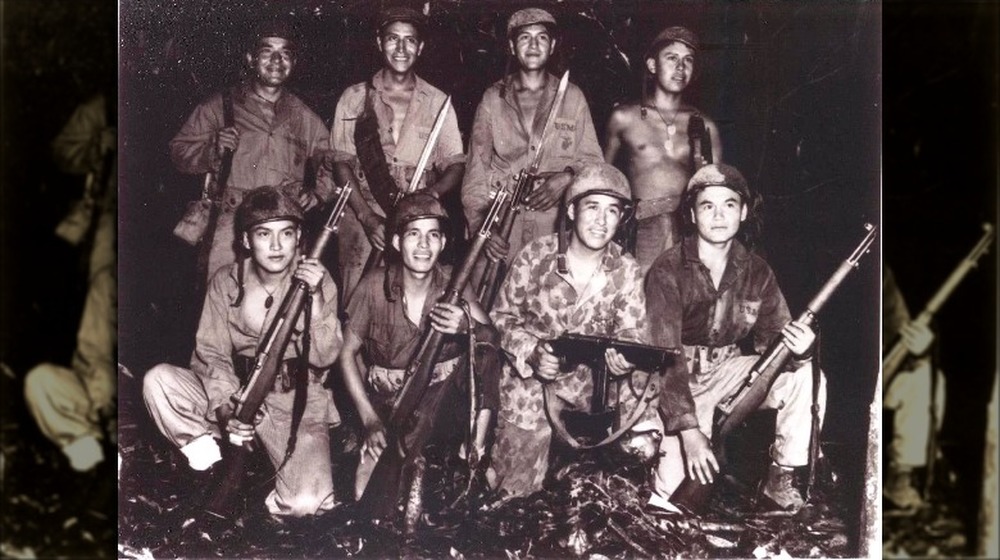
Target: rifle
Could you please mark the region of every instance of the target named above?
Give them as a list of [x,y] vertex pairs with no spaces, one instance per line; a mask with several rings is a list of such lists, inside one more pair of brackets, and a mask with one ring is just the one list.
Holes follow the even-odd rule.
[[[791,353],[780,334],[771,343],[752,368],[740,388],[730,397],[717,405],[713,425],[713,449],[719,458],[723,457],[725,439],[731,431],[743,423],[750,413],[758,409],[765,399],[778,375],[782,373]],[[876,236],[877,227],[865,223],[867,234],[851,254],[838,268],[808,305],[805,311],[799,316],[798,321],[809,326],[814,324],[816,315],[850,272],[857,267],[861,257],[867,253]],[[686,477],[671,496],[671,502],[694,513],[703,511],[713,486]]]
[[[359,503],[361,509],[374,517],[384,517],[394,509],[399,496],[401,473],[410,450],[405,449],[402,434],[408,420],[422,400],[445,341],[445,334],[434,329],[428,322],[422,335],[418,349],[406,370],[406,381],[393,407],[387,426],[387,445],[380,456]],[[459,306],[462,299],[462,294],[470,281],[476,262],[486,243],[493,234],[492,230],[502,210],[513,202],[511,189],[501,189],[496,194],[483,222],[460,267],[453,273],[441,301]]]
[[[544,384],[543,391],[547,412],[554,431],[568,444],[575,449],[589,449],[599,447],[615,441],[638,421],[648,405],[655,385],[649,378],[637,405],[626,421],[616,426],[609,435],[607,429],[612,427],[615,410],[607,401],[610,384],[605,357],[606,349],[613,348],[638,369],[652,374],[662,371],[680,351],[672,349],[603,337],[568,333],[547,341],[560,363],[560,370],[565,371],[579,364],[589,365],[593,375],[593,389],[590,412],[566,411],[566,422],[563,419],[558,397],[550,393],[552,384]],[[595,444],[583,444],[568,431],[566,424],[584,425],[588,431],[605,435]]]
[[[968,273],[977,266],[977,261],[987,250],[994,238],[994,230],[992,224],[984,222],[983,227],[984,233],[973,249],[957,266],[914,321],[915,323],[926,326]],[[888,387],[892,380],[899,370],[909,354],[903,340],[900,337],[883,357],[883,390]]]
[[[501,218],[497,235],[505,240],[510,238],[514,221],[523,208],[525,198],[531,191],[532,185],[537,176],[546,140],[563,102],[568,84],[569,70],[566,70],[560,80],[556,95],[550,108],[538,143],[538,147],[527,168],[522,169],[514,179],[513,184],[511,204],[505,209]],[[487,312],[491,309],[506,274],[507,263],[505,259],[494,261],[488,259],[476,291],[477,298]]]
[[[251,375],[240,393],[231,397],[236,405],[233,417],[246,424],[253,424],[257,413],[274,386],[283,360],[284,353],[291,339],[295,327],[307,301],[308,287],[305,282],[294,278],[292,287],[285,295],[257,353]],[[208,513],[225,519],[232,510],[229,506],[230,496],[239,487],[245,472],[245,463],[250,452],[248,445],[235,445],[233,456],[228,462],[223,482],[212,495],[205,509]],[[307,255],[308,259],[318,259],[334,234],[338,231],[351,189],[349,184],[342,187],[327,220],[322,227],[318,237]],[[300,387],[295,390],[305,390]]]
[[710,134],[705,125],[703,117],[699,114],[695,114],[689,119],[688,129],[691,157],[692,169],[696,170],[705,165],[714,163]]
[[[429,136],[424,146],[413,175],[409,184],[405,190],[396,192],[393,196],[391,207],[395,208],[401,198],[407,194],[415,192],[435,146],[447,114],[447,110],[450,105],[451,96],[449,95],[445,100],[437,115]],[[382,251],[373,247],[363,269],[362,276],[380,264],[383,255]]]

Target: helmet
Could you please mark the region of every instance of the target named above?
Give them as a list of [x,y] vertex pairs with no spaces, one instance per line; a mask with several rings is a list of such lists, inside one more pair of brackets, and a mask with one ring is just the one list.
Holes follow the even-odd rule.
[[624,174],[611,164],[601,162],[585,164],[575,176],[565,195],[567,206],[573,204],[581,197],[588,194],[604,194],[616,197],[628,204],[632,203],[631,189],[628,181]]
[[516,11],[509,19],[507,25],[507,35],[510,39],[514,31],[521,27],[534,24],[543,24],[551,28],[556,27],[556,21],[549,11],[539,8],[527,8]]
[[744,177],[736,168],[723,163],[706,165],[697,170],[689,181],[685,195],[692,201],[696,198],[697,194],[706,187],[715,186],[724,186],[738,193],[746,204],[752,200],[752,194]]
[[675,41],[683,43],[696,52],[699,48],[699,42],[696,34],[685,27],[677,26],[672,26],[663,30],[654,38],[646,52],[647,57],[656,56],[657,52],[662,46]]
[[290,220],[298,224],[302,223],[304,213],[298,202],[282,188],[274,186],[264,186],[252,190],[246,194],[236,212],[236,222],[239,232],[247,232],[253,227],[262,223],[280,220]]
[[432,195],[424,191],[404,195],[396,205],[391,217],[389,224],[388,236],[400,233],[403,227],[415,220],[427,218],[436,218],[445,224],[449,220],[449,216],[441,203]]

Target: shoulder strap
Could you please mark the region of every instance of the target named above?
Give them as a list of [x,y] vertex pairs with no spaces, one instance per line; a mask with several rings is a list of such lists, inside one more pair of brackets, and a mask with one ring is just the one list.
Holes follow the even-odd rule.
[[384,212],[389,213],[399,189],[389,171],[379,133],[377,117],[374,110],[372,95],[374,87],[370,82],[366,82],[365,109],[356,121],[354,136],[357,155],[361,168],[366,177],[368,186],[370,191]]

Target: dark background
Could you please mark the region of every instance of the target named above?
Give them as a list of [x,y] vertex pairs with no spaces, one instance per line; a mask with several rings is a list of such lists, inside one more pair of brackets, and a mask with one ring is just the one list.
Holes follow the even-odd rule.
[[[600,138],[613,103],[637,95],[641,51],[661,27],[684,24],[699,32],[703,46],[689,100],[720,123],[727,162],[735,164],[766,197],[763,249],[777,273],[793,313],[797,313],[861,237],[864,221],[879,222],[880,164],[885,220],[884,250],[915,313],[979,237],[982,220],[996,221],[996,5],[988,2],[853,4],[848,3],[716,4],[591,1],[546,3],[565,26],[556,61],[587,94]],[[200,303],[192,300],[194,252],[169,235],[186,202],[197,195],[197,179],[176,174],[167,158],[167,142],[197,102],[238,78],[246,24],[262,6],[280,6],[298,19],[305,48],[292,87],[327,121],[344,86],[367,78],[378,66],[371,19],[379,3],[312,0],[272,3],[192,0],[166,6],[127,1],[121,7],[120,353],[122,362],[139,374],[159,360],[185,364],[193,341],[193,317]],[[20,375],[40,360],[69,361],[84,290],[76,254],[50,234],[83,182],[56,172],[47,146],[75,107],[105,82],[115,56],[116,10],[112,2],[3,0],[2,142],[3,148],[0,357]],[[985,406],[995,368],[996,251],[973,272],[940,314],[942,363],[951,383],[944,431],[961,476],[978,481]],[[879,255],[876,247],[821,313],[824,367],[831,385],[825,439],[859,446],[878,363]],[[507,15],[525,2],[431,2],[432,31],[418,69],[423,78],[453,94],[463,132],[467,131],[482,91],[504,68],[503,28]],[[3,408],[16,405],[4,390]]]

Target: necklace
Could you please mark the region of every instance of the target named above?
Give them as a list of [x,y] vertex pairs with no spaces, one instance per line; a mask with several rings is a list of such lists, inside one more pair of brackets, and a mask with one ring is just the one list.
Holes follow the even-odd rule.
[[262,283],[262,286],[268,294],[264,304],[266,309],[270,309],[274,301],[273,293],[277,290],[276,286],[274,290],[269,291]]
[[666,127],[667,137],[663,144],[664,148],[669,156],[673,156],[673,137],[677,130],[675,123],[679,112],[679,106],[675,111],[669,123],[663,115],[658,106],[654,104],[653,106],[661,120]]

